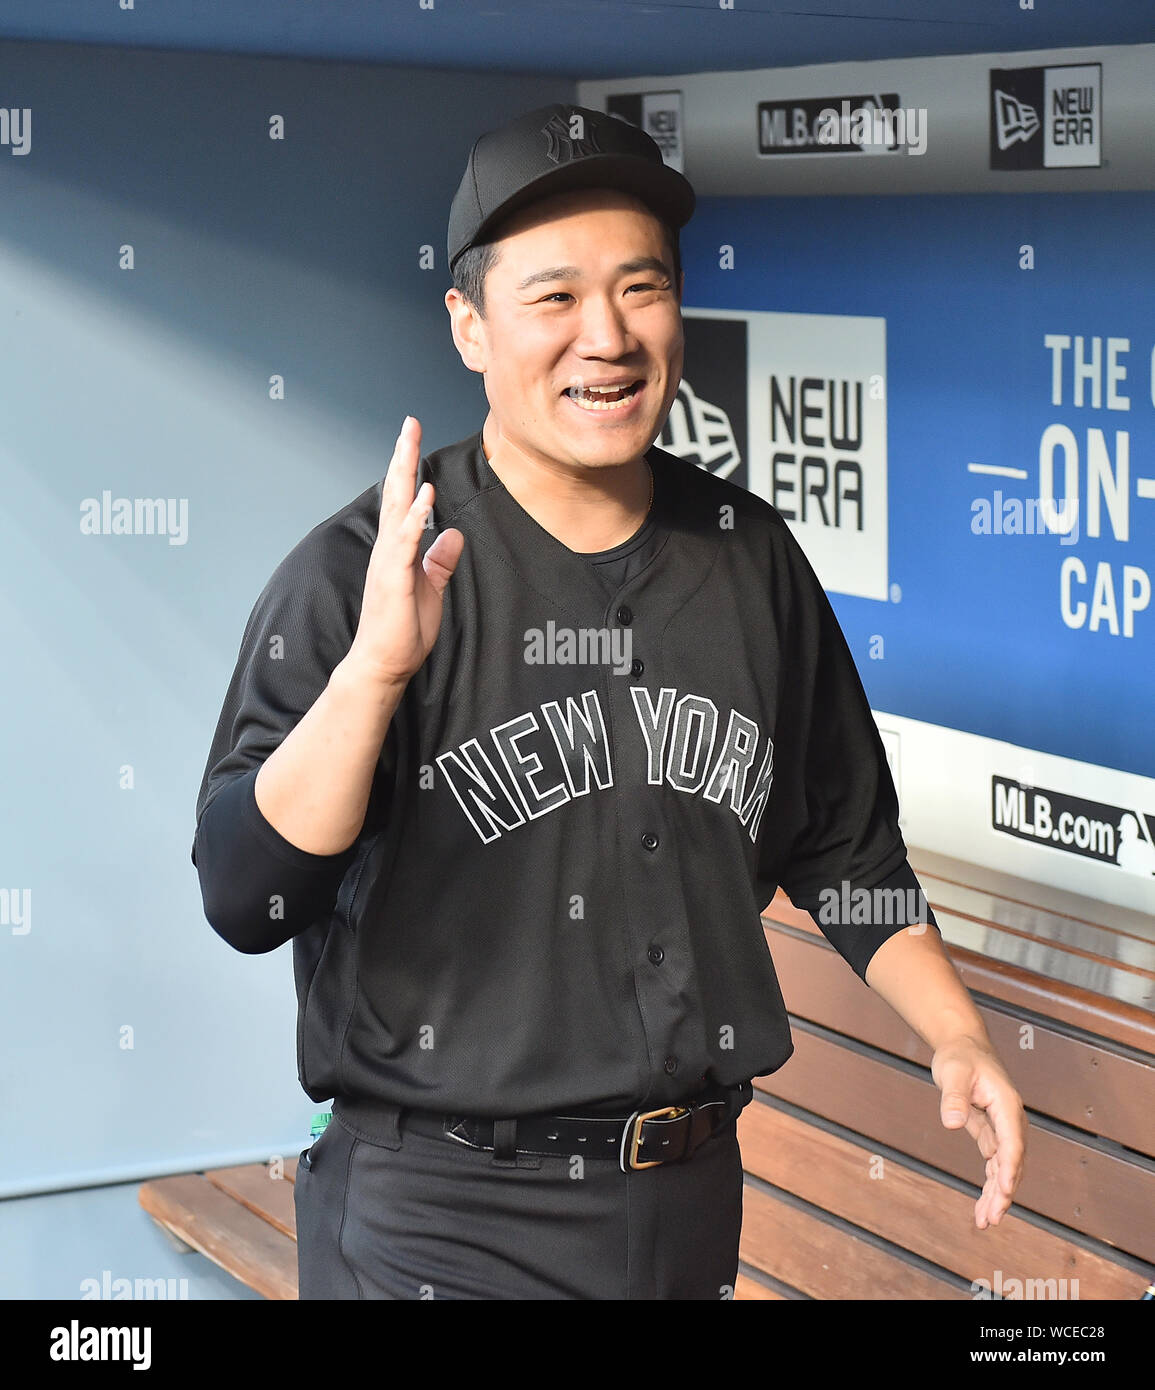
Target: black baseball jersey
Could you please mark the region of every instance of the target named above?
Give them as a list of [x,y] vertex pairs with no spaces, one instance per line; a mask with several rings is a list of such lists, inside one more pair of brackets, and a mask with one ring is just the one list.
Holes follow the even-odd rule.
[[787,1018],[760,917],[780,883],[861,977],[875,949],[910,917],[845,911],[856,889],[919,891],[898,826],[897,797],[866,695],[827,597],[787,524],[767,501],[654,446],[646,455],[656,481],[650,517],[632,540],[592,558],[571,551],[530,517],[490,469],[479,434],[425,456],[419,474],[436,484],[436,505],[422,551],[449,525],[464,532],[465,550],[446,591],[441,629],[428,658],[408,684],[383,745],[358,842],[338,856],[313,855],[290,844],[259,813],[252,788],[260,766],[317,698],[353,641],[380,508],[380,482],[312,530],[279,565],[251,612],[201,784],[193,849],[208,922],[239,951],[265,952],[292,938],[299,1005],[298,1076],[312,1100],[384,1101],[454,1114],[616,1113],[681,1101],[711,1083],[732,1084],[778,1069],[793,1051]]

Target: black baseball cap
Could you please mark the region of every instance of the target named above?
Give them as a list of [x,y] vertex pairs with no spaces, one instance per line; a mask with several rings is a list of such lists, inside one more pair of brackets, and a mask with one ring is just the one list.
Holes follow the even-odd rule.
[[543,197],[578,188],[612,187],[637,197],[672,228],[679,229],[691,218],[696,203],[693,187],[683,175],[666,165],[656,142],[641,129],[608,113],[556,102],[534,110],[476,139],[451,207],[448,232],[448,260],[451,275],[458,258],[470,246],[487,241],[499,220]]

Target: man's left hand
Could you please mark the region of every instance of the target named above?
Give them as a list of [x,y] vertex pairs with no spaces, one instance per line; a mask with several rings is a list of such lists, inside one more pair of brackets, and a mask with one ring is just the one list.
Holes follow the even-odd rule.
[[1003,1066],[988,1046],[964,1034],[935,1050],[931,1065],[932,1076],[942,1093],[940,1112],[943,1125],[950,1130],[964,1127],[975,1140],[986,1163],[986,1181],[975,1208],[975,1223],[979,1229],[998,1224],[1009,1208],[1022,1175],[1026,1147],[1027,1123],[1022,1101]]

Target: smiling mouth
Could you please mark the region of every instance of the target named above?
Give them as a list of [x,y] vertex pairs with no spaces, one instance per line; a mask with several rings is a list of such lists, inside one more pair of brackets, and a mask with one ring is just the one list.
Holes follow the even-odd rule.
[[584,409],[592,411],[610,411],[620,408],[633,398],[644,385],[644,381],[638,380],[628,385],[609,388],[591,387],[571,387],[564,394]]

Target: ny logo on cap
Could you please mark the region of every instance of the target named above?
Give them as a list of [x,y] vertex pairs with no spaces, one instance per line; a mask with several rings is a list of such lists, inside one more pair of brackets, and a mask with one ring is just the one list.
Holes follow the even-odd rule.
[[585,117],[575,111],[568,122],[556,112],[542,128],[542,132],[548,139],[547,157],[555,163],[567,162],[576,158],[587,157],[601,152],[592,131],[587,131]]

